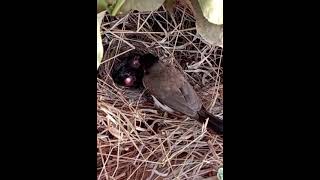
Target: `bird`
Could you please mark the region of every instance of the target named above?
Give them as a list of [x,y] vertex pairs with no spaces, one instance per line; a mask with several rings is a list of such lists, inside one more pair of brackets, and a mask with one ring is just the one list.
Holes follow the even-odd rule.
[[140,61],[137,60],[140,56],[140,55],[136,53],[132,53],[126,57],[122,57],[122,59],[119,63],[115,64],[113,70],[112,68],[111,76],[114,82],[119,85],[122,86],[130,88],[140,88],[142,87],[142,83],[143,71],[141,64],[140,66]]
[[223,120],[215,116],[207,111],[199,97],[192,86],[187,80],[181,72],[173,66],[167,63],[160,61],[158,57],[150,53],[145,54],[140,56],[136,56],[130,61],[133,62],[137,60],[135,68],[143,71],[142,83],[144,87],[148,90],[153,100],[155,105],[168,112],[168,113],[179,112],[203,123],[209,118],[208,123],[208,127],[214,131],[218,134],[223,135]]

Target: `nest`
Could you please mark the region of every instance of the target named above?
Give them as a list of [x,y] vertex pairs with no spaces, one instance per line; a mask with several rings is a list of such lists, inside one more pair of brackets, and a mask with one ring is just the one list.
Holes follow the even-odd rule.
[[168,114],[156,108],[143,89],[129,89],[117,86],[113,81],[110,75],[111,70],[121,58],[134,51],[143,53],[150,52],[161,57],[173,57],[171,63],[183,72],[188,80],[194,87],[208,111],[222,118],[223,112],[222,76],[223,72],[222,63],[222,48],[210,45],[196,33],[195,20],[190,9],[182,4],[177,4],[172,12],[166,11],[164,7],[152,12],[132,12],[121,17],[113,17],[106,15],[102,24],[102,28],[105,56],[98,71],[97,98],[97,179],[188,179],[212,179],[223,164],[223,142],[222,138],[209,131],[199,122],[179,114]]

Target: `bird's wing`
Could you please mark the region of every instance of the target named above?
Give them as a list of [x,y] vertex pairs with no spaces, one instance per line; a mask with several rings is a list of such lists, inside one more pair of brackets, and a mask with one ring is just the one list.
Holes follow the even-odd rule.
[[161,69],[161,73],[153,73],[152,71],[143,78],[144,85],[157,100],[163,104],[175,110],[185,114],[192,117],[196,116],[197,112],[201,109],[202,104],[201,101],[191,85],[190,85],[179,71],[174,68],[170,66],[166,66],[165,68]]

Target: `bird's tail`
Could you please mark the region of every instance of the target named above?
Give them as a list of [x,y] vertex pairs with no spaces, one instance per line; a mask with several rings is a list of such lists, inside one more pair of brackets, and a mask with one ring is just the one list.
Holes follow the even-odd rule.
[[198,119],[201,123],[205,123],[206,119],[209,118],[208,123],[208,127],[217,133],[217,134],[222,135],[223,133],[223,120],[222,120],[217,117],[216,117],[210,113],[203,107],[202,107],[200,111],[198,113]]

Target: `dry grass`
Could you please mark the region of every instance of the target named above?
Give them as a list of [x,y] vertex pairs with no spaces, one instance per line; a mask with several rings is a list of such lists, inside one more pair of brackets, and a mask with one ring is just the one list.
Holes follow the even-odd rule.
[[143,91],[126,89],[116,86],[109,75],[111,69],[118,57],[135,49],[141,51],[152,51],[162,57],[167,56],[176,57],[171,63],[184,72],[189,81],[194,87],[203,101],[206,108],[215,115],[222,117],[223,113],[222,104],[222,77],[223,69],[221,64],[222,50],[217,47],[212,47],[197,35],[195,29],[195,21],[190,10],[186,6],[178,5],[172,15],[166,11],[163,7],[156,11],[144,13],[133,12],[123,17],[112,17],[106,16],[102,25],[102,31],[105,35],[104,44],[107,52],[99,71],[99,76],[97,86],[97,102],[98,106],[97,115],[97,145],[97,179],[203,179],[213,179],[219,167],[223,166],[223,139],[212,132],[206,131],[202,124],[185,116],[167,114],[155,108],[150,100]]

